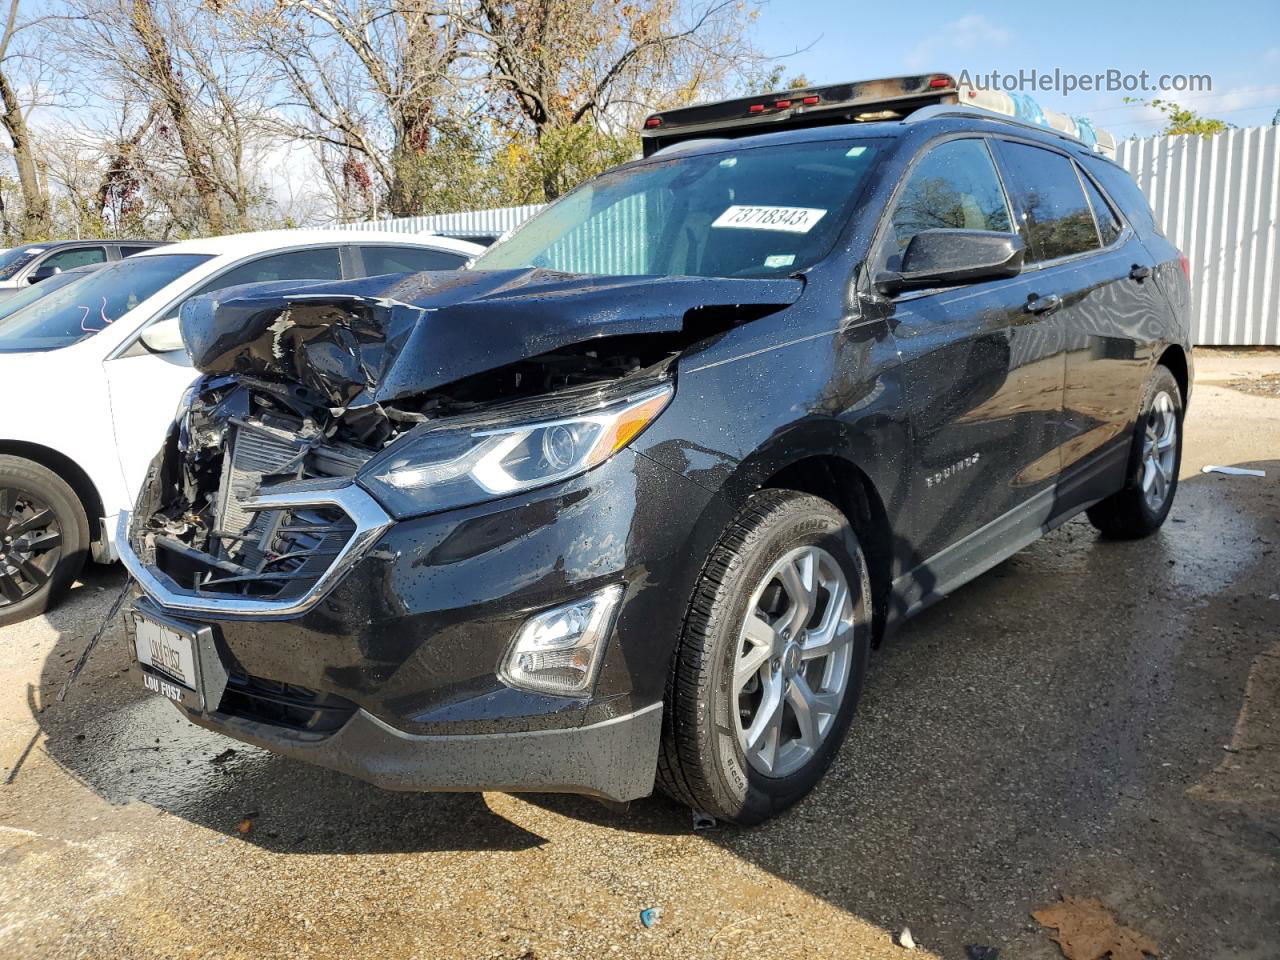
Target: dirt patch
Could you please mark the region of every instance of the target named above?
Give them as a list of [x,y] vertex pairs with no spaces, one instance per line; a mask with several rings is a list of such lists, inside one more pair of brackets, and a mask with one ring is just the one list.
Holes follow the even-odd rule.
[[1267,373],[1228,381],[1225,386],[1249,394],[1271,398],[1280,398],[1280,373]]

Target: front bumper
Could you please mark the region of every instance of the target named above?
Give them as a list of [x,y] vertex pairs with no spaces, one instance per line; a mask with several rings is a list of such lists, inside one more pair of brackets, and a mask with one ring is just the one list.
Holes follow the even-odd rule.
[[396,729],[359,709],[336,734],[317,740],[287,737],[278,728],[237,718],[190,714],[195,723],[277,753],[347,774],[386,789],[412,791],[454,791],[559,792],[583,794],[623,802],[649,795],[653,788],[661,727],[662,703],[656,703],[638,711],[580,727],[494,734],[421,736]]
[[[490,503],[392,523],[362,551],[340,578],[291,613],[250,611],[206,597],[199,612],[166,603],[171,592],[155,589],[155,578],[137,578],[147,597],[138,602],[160,616],[209,627],[232,684],[204,710],[181,708],[193,722],[279,753],[328,767],[395,790],[563,790],[627,801],[651,791],[669,663],[705,549],[690,538],[712,496],[683,476],[632,451],[624,451],[599,468],[559,485]],[[623,584],[624,594],[591,697],[551,696],[508,687],[497,673],[515,635],[531,615],[612,585]],[[291,723],[244,706],[256,696],[272,697],[271,683],[315,697],[315,716],[337,719]],[[125,537],[117,542],[131,569],[141,565]]]

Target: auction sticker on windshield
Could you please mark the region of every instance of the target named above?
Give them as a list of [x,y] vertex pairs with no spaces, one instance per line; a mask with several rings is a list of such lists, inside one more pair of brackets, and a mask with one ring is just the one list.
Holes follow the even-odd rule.
[[735,205],[727,208],[711,225],[715,228],[731,228],[806,233],[828,212],[823,209],[775,206],[757,206]]

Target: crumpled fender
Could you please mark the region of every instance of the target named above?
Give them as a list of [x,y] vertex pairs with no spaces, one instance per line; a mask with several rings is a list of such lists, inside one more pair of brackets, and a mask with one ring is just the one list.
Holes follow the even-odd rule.
[[206,374],[237,374],[300,384],[316,392],[333,408],[361,407],[414,396],[475,374],[602,337],[682,332],[688,312],[711,307],[784,307],[796,302],[805,285],[802,279],[744,279],[583,276],[529,269],[525,270],[435,272],[309,284],[292,281],[234,287],[187,302],[181,312],[182,334],[195,367]]

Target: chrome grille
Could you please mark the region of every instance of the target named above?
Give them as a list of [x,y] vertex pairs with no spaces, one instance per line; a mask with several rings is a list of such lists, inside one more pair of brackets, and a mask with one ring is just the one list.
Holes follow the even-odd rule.
[[[310,432],[285,430],[274,424],[233,420],[225,443],[217,490],[205,490],[213,506],[209,535],[204,545],[176,536],[161,528],[139,531],[141,538],[131,551],[146,557],[151,579],[170,595],[152,597],[170,608],[228,603],[250,611],[291,610],[307,604],[373,541],[388,521],[385,515],[349,478],[313,476],[307,466],[312,444]],[[174,603],[180,595],[190,602]]]

